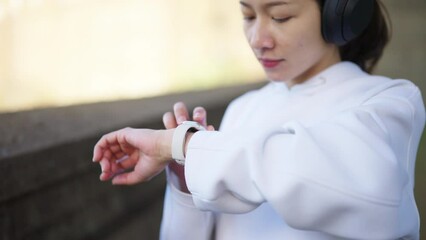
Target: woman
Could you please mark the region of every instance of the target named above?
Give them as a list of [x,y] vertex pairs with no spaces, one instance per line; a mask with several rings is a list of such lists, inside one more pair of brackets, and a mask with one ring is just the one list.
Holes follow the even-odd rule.
[[[378,1],[288,0],[242,0],[240,4],[244,20],[245,34],[256,57],[262,65],[270,83],[261,89],[247,93],[231,103],[225,114],[220,131],[214,131],[212,126],[206,127],[206,111],[202,107],[194,110],[193,120],[202,126],[198,126],[193,122],[182,122],[189,119],[188,111],[182,103],[176,103],[173,113],[165,113],[163,120],[167,130],[132,129],[128,128],[107,134],[100,139],[94,150],[94,161],[99,162],[102,168],[101,181],[111,180],[115,184],[133,184],[148,180],[165,169],[169,169],[167,189],[161,235],[161,239],[209,239],[213,235],[219,240],[234,239],[419,239],[419,220],[413,193],[415,160],[419,140],[425,124],[425,111],[419,89],[409,81],[370,75],[389,39],[383,11]],[[131,172],[120,174],[123,169],[134,168]],[[203,125],[210,131],[203,131]]]

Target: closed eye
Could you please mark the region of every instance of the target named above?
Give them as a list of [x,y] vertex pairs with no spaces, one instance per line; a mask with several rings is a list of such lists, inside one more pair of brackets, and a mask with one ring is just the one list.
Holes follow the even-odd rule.
[[273,20],[279,23],[283,23],[286,22],[292,18],[290,17],[282,18],[278,18],[272,17]]
[[245,16],[247,17],[243,17],[244,21],[251,21],[255,19],[255,17],[253,16]]

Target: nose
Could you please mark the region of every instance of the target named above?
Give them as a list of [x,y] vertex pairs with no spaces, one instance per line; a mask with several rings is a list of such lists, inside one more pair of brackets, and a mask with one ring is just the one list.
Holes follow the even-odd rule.
[[263,50],[270,49],[274,47],[274,41],[272,37],[272,35],[269,29],[268,28],[267,24],[261,21],[256,21],[249,29],[248,33],[248,37],[249,43],[252,48],[256,50]]

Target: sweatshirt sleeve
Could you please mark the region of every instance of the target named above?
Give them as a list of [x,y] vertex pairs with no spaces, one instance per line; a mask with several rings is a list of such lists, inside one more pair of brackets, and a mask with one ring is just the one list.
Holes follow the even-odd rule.
[[361,239],[366,237],[376,239],[394,239],[410,234],[418,233],[419,221],[411,216],[418,216],[413,196],[415,156],[425,121],[424,107],[419,90],[415,88],[391,88],[366,100],[361,104],[315,124],[306,126],[296,121],[284,123],[280,127],[274,128],[239,129],[235,131],[219,132],[197,132],[191,140],[188,147],[185,171],[188,186],[196,206],[201,209],[229,213],[244,213],[254,209],[264,202],[268,202],[284,220],[288,224],[296,229],[318,231],[341,237]]
[[195,207],[191,195],[183,192],[177,188],[178,182],[177,178],[171,171],[167,170],[167,174],[168,182],[164,201],[163,214],[160,232],[160,240],[185,240],[190,239],[209,240],[211,239],[214,223],[214,213],[207,211],[202,211]]
[[[213,230],[215,223],[215,214],[210,211],[204,211],[199,209],[194,205],[192,195],[184,193],[178,189],[179,185],[179,182],[176,175],[167,168],[166,170],[167,180],[167,187],[164,201],[163,214],[160,233],[160,240],[185,240],[189,239],[206,240],[210,240],[213,234]],[[227,125],[231,124],[232,120],[230,111],[236,108],[228,107],[225,114],[220,128],[223,129]],[[253,92],[249,92],[234,101],[229,105],[235,105],[235,101],[242,105],[248,98]]]

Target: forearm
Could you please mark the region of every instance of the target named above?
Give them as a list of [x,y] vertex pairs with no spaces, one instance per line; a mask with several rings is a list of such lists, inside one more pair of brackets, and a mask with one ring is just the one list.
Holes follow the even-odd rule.
[[[192,193],[195,205],[200,209],[230,213],[244,213],[252,210],[265,201],[272,205],[287,223],[295,228],[317,230],[340,236],[360,237],[364,232],[368,232],[377,236],[393,227],[397,220],[404,217],[400,213],[406,211],[411,213],[416,210],[410,204],[408,191],[404,191],[404,184],[408,174],[401,170],[395,157],[386,142],[386,135],[382,135],[378,129],[373,129],[375,120],[362,112],[354,115],[346,114],[332,123],[319,125],[314,128],[306,128],[297,123],[289,124],[282,128],[262,131],[257,136],[247,131],[233,131],[232,134],[220,132],[208,135],[202,132],[194,136],[189,145],[186,162],[188,186]],[[350,227],[357,223],[354,219],[365,219],[366,223],[363,227],[366,231],[352,232]],[[400,232],[388,232],[387,236],[397,236]],[[341,125],[350,120],[352,128]],[[368,124],[356,123],[360,118]],[[415,226],[413,219],[407,226]],[[311,218],[299,218],[308,214]],[[336,222],[342,223],[337,228]]]

